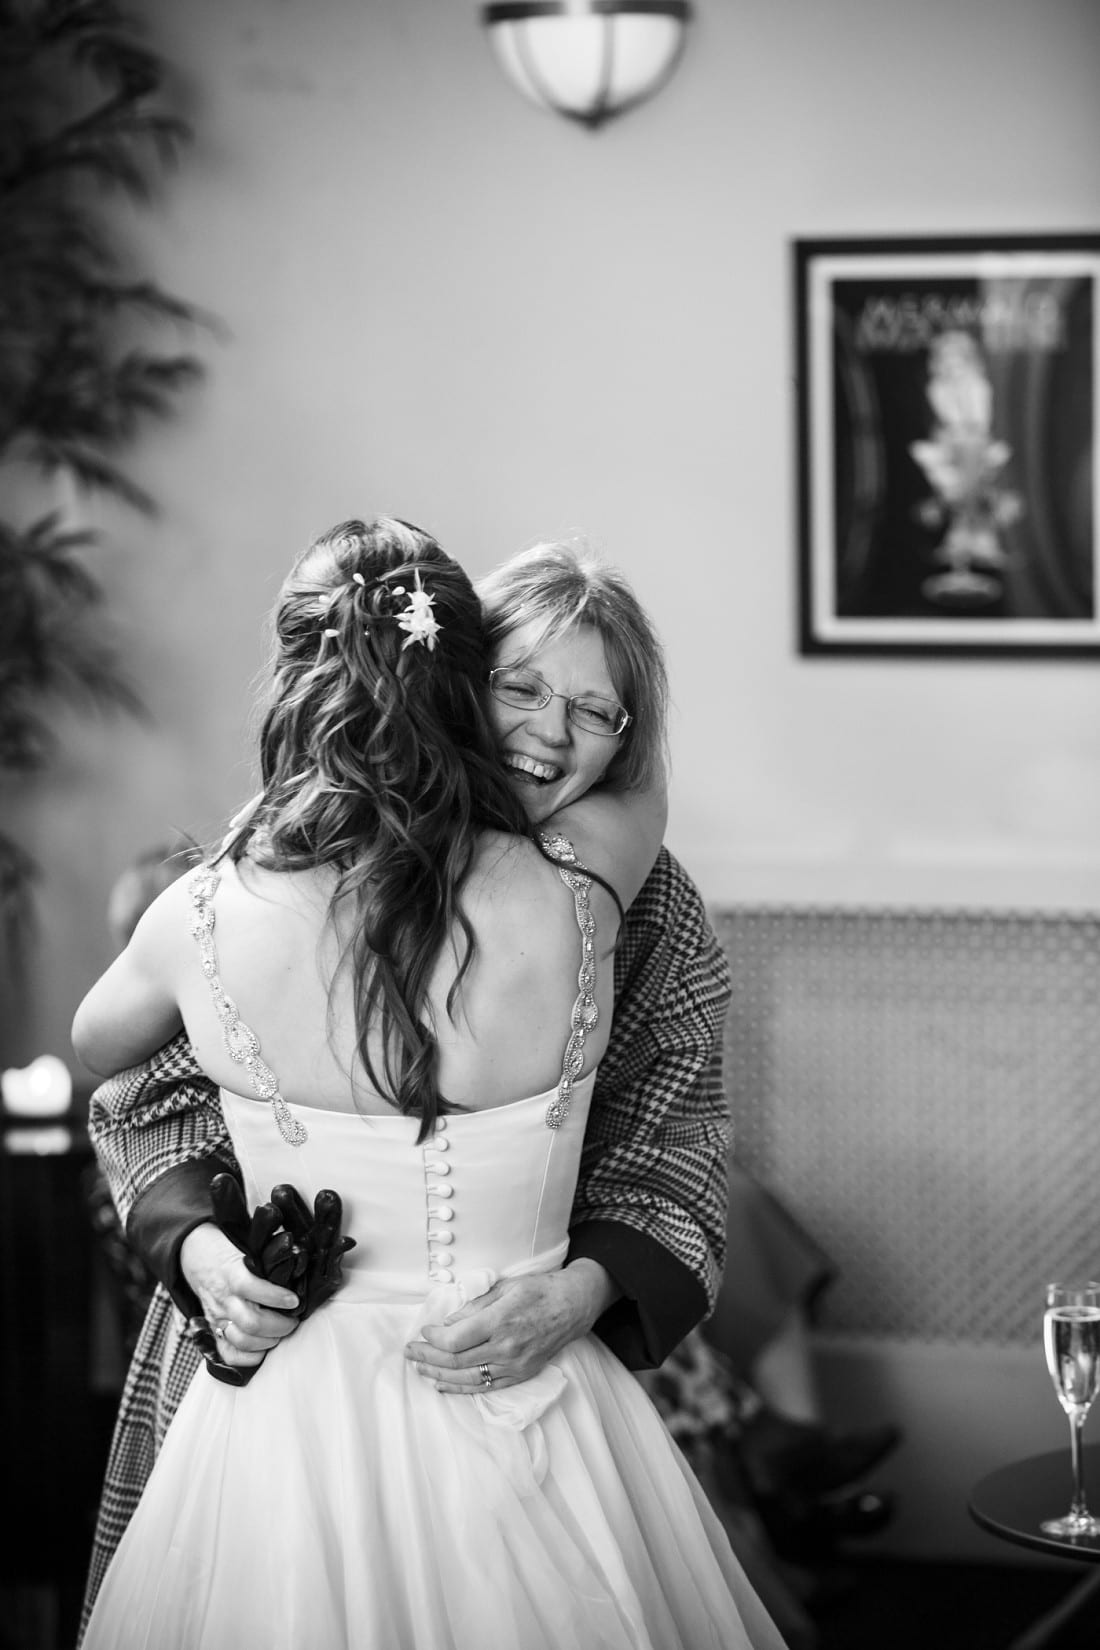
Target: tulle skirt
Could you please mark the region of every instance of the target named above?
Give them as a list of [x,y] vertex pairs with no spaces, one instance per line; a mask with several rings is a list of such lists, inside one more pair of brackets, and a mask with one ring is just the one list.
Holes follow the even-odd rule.
[[200,1369],[176,1415],[151,1479],[102,1585],[82,1650],[509,1650],[782,1650],[782,1640],[742,1573],[720,1523],[641,1386],[593,1336],[575,1341],[534,1380],[474,1397],[442,1396],[405,1361],[403,1347],[436,1312],[425,1305],[345,1303],[337,1297],[277,1348],[246,1388],[227,1388]]

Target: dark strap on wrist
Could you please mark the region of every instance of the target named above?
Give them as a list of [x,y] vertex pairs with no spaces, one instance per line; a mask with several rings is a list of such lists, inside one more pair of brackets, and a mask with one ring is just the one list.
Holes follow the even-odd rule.
[[201,1315],[201,1304],[184,1279],[180,1265],[180,1249],[186,1236],[196,1227],[213,1219],[210,1186],[216,1174],[236,1171],[234,1161],[216,1154],[181,1163],[164,1171],[135,1199],[126,1224],[126,1238],[157,1281],[164,1285],[175,1304],[187,1319]]
[[585,1257],[601,1263],[624,1293],[600,1318],[593,1330],[630,1370],[657,1367],[707,1314],[707,1302],[702,1285],[693,1272],[660,1243],[637,1229],[612,1220],[591,1220],[571,1228],[568,1261]]

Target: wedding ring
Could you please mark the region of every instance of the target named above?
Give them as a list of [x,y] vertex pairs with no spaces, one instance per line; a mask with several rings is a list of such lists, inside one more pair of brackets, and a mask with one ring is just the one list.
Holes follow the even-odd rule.
[[213,1327],[213,1332],[216,1338],[222,1339],[226,1337],[227,1328],[231,1320],[227,1317],[216,1321]]
[[482,1363],[479,1366],[479,1373],[481,1377],[482,1383],[486,1390],[491,1389],[494,1378],[489,1369],[488,1364]]

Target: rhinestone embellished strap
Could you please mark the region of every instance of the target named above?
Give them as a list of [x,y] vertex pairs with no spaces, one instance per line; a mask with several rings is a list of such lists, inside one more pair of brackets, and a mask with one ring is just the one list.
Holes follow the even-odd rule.
[[245,1068],[256,1094],[262,1099],[271,1101],[276,1124],[284,1140],[292,1146],[301,1146],[308,1138],[308,1132],[303,1124],[293,1116],[280,1092],[275,1072],[260,1058],[260,1043],[254,1032],[241,1020],[234,1002],[224,991],[219,976],[214,940],[215,919],[212,901],[220,881],[219,875],[210,866],[198,866],[187,879],[193,911],[189,930],[199,946],[202,970],[211,987],[215,1009],[222,1026],[225,1045],[231,1060]]
[[589,1032],[597,1023],[598,1011],[594,996],[596,980],[595,947],[596,923],[589,904],[590,879],[569,869],[569,865],[576,863],[576,853],[568,839],[560,835],[552,837],[540,833],[540,838],[548,853],[557,861],[567,862],[558,866],[559,876],[573,894],[577,921],[582,937],[582,959],[578,979],[579,992],[571,1013],[571,1030],[564,1055],[562,1071],[555,1097],[548,1108],[545,1117],[546,1127],[558,1129],[568,1116],[571,1105],[573,1085],[581,1070],[585,1043]]

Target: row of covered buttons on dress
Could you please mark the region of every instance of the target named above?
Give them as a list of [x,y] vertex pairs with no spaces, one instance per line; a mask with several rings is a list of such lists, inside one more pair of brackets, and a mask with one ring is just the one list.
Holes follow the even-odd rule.
[[446,1118],[437,1118],[434,1135],[422,1148],[425,1179],[429,1276],[434,1282],[449,1283],[454,1281],[453,1185],[450,1180],[451,1166],[447,1156],[450,1144],[446,1136]]

